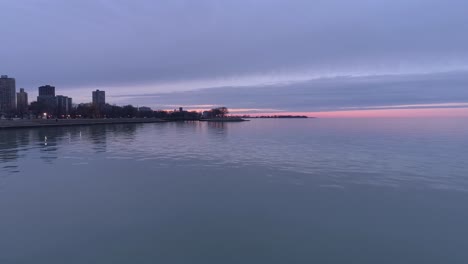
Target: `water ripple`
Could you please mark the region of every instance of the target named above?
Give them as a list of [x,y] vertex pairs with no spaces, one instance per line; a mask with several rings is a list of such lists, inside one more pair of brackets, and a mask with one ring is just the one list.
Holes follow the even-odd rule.
[[[468,122],[460,124],[434,120],[426,120],[409,123],[403,120],[374,120],[363,125],[363,121],[323,120],[255,120],[250,122],[218,125],[198,122],[134,125],[113,125],[8,131],[0,131],[0,161],[3,165],[0,172],[7,173],[20,173],[25,170],[27,161],[42,161],[48,164],[65,164],[68,160],[71,165],[90,166],[104,166],[134,161],[142,167],[167,166],[213,168],[223,168],[227,170],[241,170],[253,166],[288,172],[300,173],[306,177],[321,177],[336,182],[350,182],[385,186],[422,185],[431,187],[468,190],[466,155],[468,148]],[[19,160],[23,161],[21,166],[11,164]],[[438,126],[433,122],[442,122]],[[296,184],[303,184],[297,179]]]

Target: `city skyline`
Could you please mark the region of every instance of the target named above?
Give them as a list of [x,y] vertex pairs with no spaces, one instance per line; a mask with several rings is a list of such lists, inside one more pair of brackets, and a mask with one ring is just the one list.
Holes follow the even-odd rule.
[[[430,117],[468,116],[468,102],[463,98],[468,98],[468,90],[465,85],[468,81],[468,75],[463,72],[446,72],[435,74],[426,74],[367,76],[354,77],[349,76],[322,78],[294,83],[294,87],[289,87],[290,83],[261,86],[261,89],[253,90],[248,86],[243,86],[233,91],[230,87],[224,87],[167,93],[135,94],[122,96],[118,94],[110,96],[111,100],[104,99],[104,103],[119,105],[128,105],[143,106],[167,111],[183,106],[189,110],[202,112],[207,109],[224,105],[238,105],[230,108],[231,113],[239,115],[247,114],[256,115],[305,115],[311,117],[397,117],[401,116]],[[314,96],[329,89],[331,84],[335,90],[339,90],[346,95],[352,95],[345,90],[360,85],[359,89],[352,91],[360,93],[361,100],[372,100],[373,106],[354,106],[352,100],[344,100],[340,97],[330,98],[326,101]],[[255,105],[243,104],[242,97],[248,96],[252,99],[265,98],[267,103],[270,96],[274,97],[276,93],[283,94],[282,101],[296,105],[288,111],[280,108],[273,108],[261,102]],[[392,85],[396,84],[404,86],[387,91],[392,96],[375,94],[368,95],[364,94],[374,85]],[[80,89],[78,98],[86,98],[81,100],[74,101],[76,105],[93,103],[93,97],[96,91],[106,92],[102,90],[87,91],[83,94],[84,90]],[[405,100],[400,104],[392,104],[392,98],[396,96],[406,96]],[[418,89],[424,86],[429,87],[428,92],[424,97],[419,96]],[[34,92],[22,88],[31,98],[35,98]],[[438,85],[448,84],[452,86],[444,89],[437,89]],[[76,97],[72,90],[66,90],[70,97]],[[311,84],[318,87],[312,90],[306,87]],[[289,88],[287,96],[283,96],[285,87]],[[36,92],[42,87],[46,87],[51,85],[43,85],[35,88]],[[404,83],[410,83],[413,87],[405,87]],[[432,102],[426,99],[432,97]],[[210,104],[214,101],[220,104]],[[305,92],[307,96],[303,97]]]

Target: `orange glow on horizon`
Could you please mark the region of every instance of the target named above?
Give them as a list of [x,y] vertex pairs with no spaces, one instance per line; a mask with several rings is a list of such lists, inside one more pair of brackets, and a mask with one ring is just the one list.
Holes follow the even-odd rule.
[[276,112],[254,113],[249,114],[252,116],[259,116],[266,115],[270,116],[279,115],[297,115],[322,118],[382,118],[409,117],[407,118],[416,117],[468,117],[468,108],[421,108],[419,109],[390,109],[354,110],[338,111],[316,112]]

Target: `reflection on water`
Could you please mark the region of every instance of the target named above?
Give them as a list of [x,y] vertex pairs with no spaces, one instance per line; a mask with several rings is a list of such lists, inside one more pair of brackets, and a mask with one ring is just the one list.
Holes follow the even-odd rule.
[[201,166],[229,166],[233,167],[257,165],[280,170],[299,172],[316,177],[325,177],[332,182],[349,181],[360,183],[395,186],[413,184],[444,188],[467,189],[468,185],[465,175],[467,168],[465,161],[466,156],[468,127],[466,122],[446,120],[431,121],[425,120],[389,120],[255,120],[243,123],[179,122],[163,124],[132,124],[12,130],[0,131],[0,160],[2,174],[20,173],[27,167],[19,166],[17,159],[21,158],[23,164],[30,160],[38,159],[45,163],[52,164],[72,159],[81,160],[83,165],[100,166],[96,162],[100,160],[135,160],[158,163],[162,166],[172,166],[174,161],[183,162],[179,164],[197,163]]
[[118,137],[125,141],[130,140],[135,137],[135,132],[139,125],[130,124],[128,125],[99,126],[66,127],[29,129],[8,130],[0,131],[0,158],[2,162],[14,161],[22,154],[24,155],[38,147],[43,152],[56,152],[60,147],[65,148],[71,145],[75,145],[83,143],[83,141],[92,143],[93,149],[97,152],[105,151],[107,143],[107,136]]
[[89,130],[89,137],[93,144],[93,150],[96,152],[106,152],[107,147],[107,133],[105,129],[104,131],[101,127],[91,126]]
[[26,149],[29,144],[29,140],[30,134],[16,130],[9,133],[0,133],[0,167],[3,163],[3,170],[5,175],[12,173],[19,172],[17,164],[13,162],[20,157],[24,156],[24,149]]
[[160,124],[136,124],[9,130],[0,130],[0,263],[42,264],[121,263],[307,263],[468,263],[466,229],[468,190],[468,123],[466,119],[450,119],[320,120],[272,120],[236,123],[177,122]]

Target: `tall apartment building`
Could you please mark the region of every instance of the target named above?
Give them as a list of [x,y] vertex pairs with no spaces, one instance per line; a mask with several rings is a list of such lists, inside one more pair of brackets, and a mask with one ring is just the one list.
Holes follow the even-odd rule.
[[50,85],[43,85],[45,86],[40,86],[38,89],[39,93],[39,97],[44,96],[50,97],[54,97],[55,95],[55,87]]
[[55,92],[55,87],[50,85],[46,85],[38,87],[38,93],[37,102],[41,105],[43,110],[47,113],[52,114],[56,112],[57,102],[56,103]]
[[99,108],[103,107],[105,104],[105,91],[104,91],[97,90],[92,92],[92,100],[93,104]]
[[57,94],[56,99],[57,113],[56,113],[58,117],[65,117],[70,114],[71,114],[72,106],[72,98],[66,96],[58,95]]
[[23,113],[27,112],[28,108],[28,92],[27,94],[24,90],[24,88],[20,88],[20,92],[18,92],[16,96],[17,100],[17,109],[19,113]]
[[14,78],[10,78],[6,75],[1,75],[0,80],[0,112],[6,113],[10,113],[16,110],[16,85],[15,80]]
[[71,114],[72,110],[73,110],[72,99],[71,97],[68,97],[67,100],[68,114]]

